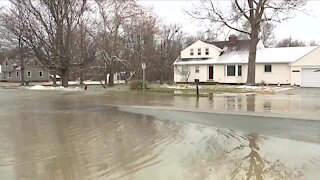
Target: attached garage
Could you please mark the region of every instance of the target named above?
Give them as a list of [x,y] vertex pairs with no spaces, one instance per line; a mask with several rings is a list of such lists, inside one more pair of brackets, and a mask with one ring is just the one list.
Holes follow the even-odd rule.
[[303,87],[320,87],[320,47],[317,47],[302,57],[295,61],[291,63],[291,84],[293,85],[297,85]]
[[301,87],[320,87],[320,68],[303,68],[301,74]]

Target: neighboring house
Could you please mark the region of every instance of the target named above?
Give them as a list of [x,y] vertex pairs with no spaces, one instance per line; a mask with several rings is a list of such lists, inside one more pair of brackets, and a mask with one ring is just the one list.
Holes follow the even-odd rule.
[[[49,81],[49,73],[35,60],[31,60],[26,63],[25,68],[24,76],[26,82],[40,82]],[[1,67],[1,79],[2,81],[11,82],[20,82],[21,78],[21,67],[19,66],[19,62],[18,60],[10,59],[6,59],[2,62]]]
[[[228,41],[223,41],[208,43],[199,40],[182,51],[181,54],[174,63],[174,81],[178,83],[181,82],[194,82],[196,78],[201,82],[211,82],[237,84],[242,84],[246,83],[247,77],[247,69],[249,50],[249,40],[237,40],[236,36],[231,36]],[[316,46],[308,47],[295,47],[273,48],[264,48],[261,42],[258,45],[256,60],[256,83],[273,84],[286,84],[297,85],[305,87],[320,87],[320,48]]]

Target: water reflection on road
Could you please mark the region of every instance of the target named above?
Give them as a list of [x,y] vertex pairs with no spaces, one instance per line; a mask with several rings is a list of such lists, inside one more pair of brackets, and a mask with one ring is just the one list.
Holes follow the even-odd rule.
[[320,119],[320,94],[314,93],[318,90],[313,90],[308,94],[286,94],[270,95],[266,94],[248,95],[244,94],[240,95],[238,94],[216,95],[205,97],[201,97],[198,99],[194,97],[171,96],[155,95],[136,95],[128,97],[122,94],[112,95],[101,97],[87,95],[83,100],[88,101],[94,100],[96,103],[100,102],[103,104],[107,103],[111,104],[130,105],[153,106],[163,106],[181,109],[187,109],[191,110],[194,109],[219,112],[246,112],[269,113],[279,114],[285,116],[287,115],[300,117],[311,119]]
[[[151,116],[122,112],[117,107],[97,105],[96,101],[112,103],[134,103],[133,97],[119,98],[117,102],[115,96],[86,95],[82,93],[66,93],[27,91],[0,91],[0,104],[6,104],[0,108],[0,179],[143,179],[245,179],[315,179],[320,176],[318,169],[320,165],[320,144],[303,142],[255,134],[205,126],[171,121],[159,120]],[[160,103],[150,97],[145,96],[135,102],[145,105]]]

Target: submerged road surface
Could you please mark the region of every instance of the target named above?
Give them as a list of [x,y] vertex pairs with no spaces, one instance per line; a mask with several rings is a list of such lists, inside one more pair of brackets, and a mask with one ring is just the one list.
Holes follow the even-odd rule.
[[[171,106],[169,98],[155,97],[140,96],[134,98],[122,95],[121,97],[106,94],[90,92],[80,92],[13,90],[0,89],[0,179],[92,179],[140,179],[144,180],[191,179],[294,179],[320,179],[320,121],[315,121],[292,118],[258,116],[242,114],[221,114],[206,112],[189,112],[153,107],[149,106],[156,105]],[[183,105],[183,99],[179,99],[179,103]]]

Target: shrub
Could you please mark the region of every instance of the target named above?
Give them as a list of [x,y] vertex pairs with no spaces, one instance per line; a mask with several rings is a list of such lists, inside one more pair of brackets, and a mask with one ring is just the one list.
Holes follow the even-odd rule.
[[267,83],[263,80],[261,80],[260,85],[265,86],[266,84]]
[[130,88],[131,89],[142,89],[143,85],[142,81],[136,80],[132,80],[132,82],[131,80],[129,84]]

